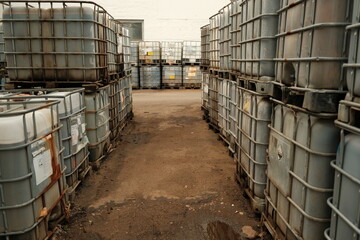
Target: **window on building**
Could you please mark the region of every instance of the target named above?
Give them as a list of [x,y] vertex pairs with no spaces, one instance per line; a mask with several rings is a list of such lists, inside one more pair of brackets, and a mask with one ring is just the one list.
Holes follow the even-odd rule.
[[130,36],[130,40],[133,41],[143,41],[144,39],[144,35],[143,31],[144,27],[144,20],[132,19],[118,19],[119,22],[121,22],[122,26],[128,29],[129,29]]

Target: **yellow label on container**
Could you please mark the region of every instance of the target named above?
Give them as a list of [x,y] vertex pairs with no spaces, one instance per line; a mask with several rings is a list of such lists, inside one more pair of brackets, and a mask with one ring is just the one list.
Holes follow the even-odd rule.
[[195,77],[196,75],[196,73],[188,73],[188,76],[191,77]]
[[251,103],[249,98],[245,98],[244,101],[244,111],[248,113],[250,113],[250,111]]
[[147,52],[148,57],[149,56],[153,56],[153,52]]
[[146,63],[152,63],[152,59],[146,59]]
[[175,79],[175,76],[170,76],[170,79]]

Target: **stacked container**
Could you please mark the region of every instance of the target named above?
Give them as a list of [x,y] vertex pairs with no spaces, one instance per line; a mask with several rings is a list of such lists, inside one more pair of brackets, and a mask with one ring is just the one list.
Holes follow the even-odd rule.
[[5,94],[1,93],[0,113],[3,143],[0,144],[0,159],[12,159],[11,164],[2,161],[0,183],[2,202],[0,206],[0,239],[48,239],[54,231],[51,228],[67,215],[70,208],[67,204],[67,199],[73,200],[78,186],[90,170],[90,165],[98,167],[101,159],[106,157],[111,146],[115,146],[116,140],[123,127],[132,116],[132,100],[129,32],[116,21],[100,6],[92,2],[52,1],[11,1],[1,3],[0,36],[0,64],[1,78],[8,82],[7,87],[14,90],[7,90]]
[[219,43],[220,49],[220,69],[225,71],[229,71],[230,70],[231,48],[230,49],[231,41],[231,20],[230,16],[232,8],[232,4],[230,4],[221,9],[220,12],[220,22],[219,29],[220,39]]
[[130,75],[131,73],[131,46],[130,39],[129,30],[125,28],[122,28],[123,36],[123,45],[124,63],[124,70],[125,76]]
[[[258,0],[234,0],[210,18],[210,69],[203,68],[203,76],[209,73],[209,95],[203,95],[204,106],[208,98],[208,107],[210,127],[216,130],[234,155],[237,167],[236,176],[255,210],[262,213],[263,224],[276,239],[358,239],[360,234],[359,221],[359,199],[349,194],[359,191],[359,165],[355,160],[359,138],[358,110],[360,106],[357,81],[359,29],[359,0],[332,1]],[[344,99],[346,86],[342,66],[347,70],[347,81],[349,92],[345,100],[340,103],[338,119],[336,124],[342,128],[341,132],[334,124],[337,114],[339,100]],[[350,10],[353,11],[352,26],[347,26],[350,38],[349,63],[342,65],[347,59],[347,39],[345,27],[350,23]],[[341,135],[341,142],[336,159],[336,151]],[[334,178],[334,167],[336,172],[335,177],[335,188],[333,194]],[[324,233],[329,226],[331,217],[331,228]],[[227,52],[232,56],[227,59]],[[327,199],[332,212],[326,203]]]
[[11,98],[2,98],[0,105],[1,133],[0,140],[1,176],[0,183],[2,191],[2,199],[0,207],[1,216],[0,225],[0,236],[4,239],[29,239],[33,240],[44,239],[52,235],[48,225],[55,224],[65,217],[67,205],[65,198],[66,186],[64,175],[66,168],[63,161],[62,154],[63,150],[60,131],[61,125],[59,118],[58,101],[15,101]]
[[359,73],[359,67],[360,57],[357,50],[359,47],[359,1],[355,0],[352,13],[352,24],[347,27],[348,35],[350,35],[350,42],[348,63],[344,64],[348,89],[348,92],[345,100],[340,102],[338,117],[336,124],[341,130],[341,141],[337,153],[336,160],[331,161],[331,165],[335,172],[334,191],[332,195],[328,200],[328,204],[332,210],[330,228],[325,231],[325,237],[330,240],[351,239],[360,239],[360,227],[359,223],[360,209],[360,200],[359,196],[360,188],[360,169],[359,158],[360,126],[359,110],[360,104]]
[[265,227],[276,237],[290,239],[324,239],[324,230],[330,226],[331,211],[326,202],[333,192],[334,172],[330,162],[336,157],[336,150],[340,140],[340,130],[333,125],[337,115],[338,100],[343,97],[342,91],[344,84],[341,67],[346,58],[346,43],[345,28],[349,21],[350,1],[306,1],[302,3],[296,2],[281,2],[279,12],[279,32],[277,36],[277,50],[274,88],[278,90],[281,96],[273,95],[281,101],[273,100],[274,104],[273,116],[270,129],[269,156],[267,175],[268,181],[265,193],[266,199],[266,209],[263,214]]
[[210,64],[210,24],[207,24],[201,28],[201,67],[207,68]]
[[132,80],[132,87],[138,89],[140,86],[140,78],[139,73],[140,75],[139,66],[139,42],[131,42],[131,56],[130,60],[131,64]]
[[162,67],[162,86],[166,88],[173,87],[179,88],[178,87],[182,86],[182,65],[183,43],[181,42],[162,42],[161,45]]
[[161,53],[160,42],[152,42],[139,42],[139,53],[140,75],[140,87],[147,89],[153,88],[157,89],[161,87],[162,82],[161,75],[162,77],[161,70]]
[[217,69],[220,67],[220,48],[219,44],[220,38],[219,34],[220,20],[220,14],[216,14],[210,18],[210,51],[209,49],[210,55],[210,68]]

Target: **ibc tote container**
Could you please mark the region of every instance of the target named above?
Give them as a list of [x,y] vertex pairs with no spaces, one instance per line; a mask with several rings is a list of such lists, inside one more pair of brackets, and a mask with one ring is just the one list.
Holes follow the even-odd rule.
[[238,123],[237,115],[238,111],[237,108],[238,92],[237,87],[237,83],[234,81],[229,81],[228,83],[229,90],[228,88],[229,96],[228,106],[229,114],[229,127],[228,131],[229,141],[229,150],[233,153],[237,152],[236,151],[236,147],[237,131],[237,121]]
[[231,21],[230,17],[231,11],[231,3],[229,4],[219,11],[220,15],[220,21],[219,30],[220,38],[219,42],[220,52],[220,69],[223,70],[230,70],[230,66],[231,48],[230,49],[231,39],[230,31],[231,25]]
[[131,76],[127,76],[125,79],[125,85],[124,92],[126,107],[126,121],[133,118],[132,117],[133,113],[132,112],[132,102],[133,104],[132,95],[131,78]]
[[2,22],[4,30],[5,48],[8,74],[11,81],[18,82],[44,83],[45,81],[64,82],[93,82],[107,79],[108,69],[108,56],[112,54],[109,53],[108,44],[111,45],[108,36],[113,30],[107,25],[112,18],[103,8],[94,3],[79,3],[68,1],[53,2],[49,1],[33,2],[26,1],[22,2],[2,2],[6,6],[4,10]]
[[171,64],[169,65],[176,64],[181,64],[182,56],[183,43],[181,42],[161,42],[161,58],[162,64]]
[[132,69],[132,75],[131,73],[132,81],[132,88],[136,88],[136,89],[140,88],[140,84],[139,71],[139,67],[135,66],[133,66]]
[[217,76],[213,75],[210,75],[209,82],[209,113],[210,123],[214,128],[218,129],[219,123],[219,116],[218,118],[219,112],[218,87],[219,83],[218,85],[219,80]]
[[111,140],[116,143],[119,133],[120,120],[119,113],[119,109],[120,107],[118,103],[119,103],[120,93],[119,82],[123,79],[117,79],[110,82],[109,87],[109,120],[110,140]]
[[210,18],[210,64],[210,68],[217,69],[219,69],[220,65],[220,48],[219,44],[220,38],[219,30],[220,22],[220,17],[219,13],[218,13],[211,17]]
[[229,101],[229,95],[230,97],[229,90],[229,80],[222,78],[219,77],[218,80],[218,124],[220,133],[226,141],[228,139],[229,121],[229,107],[228,109]]
[[60,130],[61,134],[62,146],[64,147],[63,156],[64,162],[66,169],[65,173],[66,182],[68,186],[67,194],[71,196],[75,191],[82,180],[90,170],[89,162],[88,141],[86,133],[85,112],[84,93],[84,89],[71,89],[67,88],[61,89],[45,89],[26,89],[7,91],[21,100],[35,101],[46,100],[59,101],[58,110],[59,119],[62,126]]
[[239,59],[240,63],[240,72],[244,77],[265,80],[273,80],[275,75],[274,68],[275,65],[274,60],[276,56],[276,37],[278,26],[278,20],[277,11],[279,10],[280,0],[240,0],[240,8],[238,9],[241,13],[241,18],[239,26],[240,36],[239,42],[240,46],[240,54]]
[[201,28],[201,65],[204,66],[209,66],[210,64],[210,57],[209,53],[210,49],[210,25],[208,24],[202,27]]
[[187,64],[192,63],[200,64],[201,54],[201,42],[195,41],[184,41],[183,44],[183,57],[182,55],[183,64]]
[[97,165],[98,165],[105,156],[110,146],[110,135],[109,122],[110,118],[109,113],[109,92],[110,90],[108,85],[99,89],[93,92],[85,94],[86,118],[86,128],[87,134],[89,141],[89,149],[90,155],[89,157],[90,161]]
[[202,72],[202,108],[207,111],[208,111],[209,105],[209,82],[210,74],[206,72]]
[[235,72],[239,72],[241,67],[241,61],[240,63],[241,58],[240,56],[241,50],[239,42],[240,42],[241,36],[240,26],[241,22],[242,15],[241,14],[241,9],[240,5],[242,0],[236,0],[232,2],[231,11],[231,45],[231,70]]
[[282,0],[280,5],[279,16],[279,33],[277,37],[276,78],[277,82],[287,85],[301,88],[342,90],[345,84],[342,72],[342,64],[347,61],[346,47],[345,28],[350,22],[350,16],[349,12],[351,0],[340,0],[294,1],[296,0],[286,1]]
[[270,132],[268,125],[270,124],[272,111],[272,104],[270,101],[268,96],[240,87],[238,88],[237,115],[237,143],[236,141],[237,149],[236,153],[237,167],[237,176],[239,181],[243,186],[251,201],[252,208],[258,212],[263,212],[265,205],[265,198],[264,191],[266,187],[267,179],[266,175],[267,163],[266,159],[269,142],[269,136]]
[[285,104],[274,100],[276,104],[273,111],[270,129],[269,153],[267,174],[268,180],[265,193],[266,201],[266,209],[263,215],[265,226],[280,239],[294,239],[315,240],[324,239],[324,230],[329,227],[331,214],[330,208],[326,204],[327,199],[333,194],[334,171],[329,164],[335,157],[341,131],[333,124],[337,114],[316,114],[294,106]]
[[58,115],[58,101],[22,101],[13,102],[11,97],[0,103],[0,118],[1,122],[0,129],[1,133],[0,138],[0,166],[1,172],[0,183],[2,200],[0,206],[0,239],[21,239],[38,240],[51,236],[50,222],[60,221],[66,214],[66,202],[64,197],[66,190],[64,176],[65,168],[62,156],[63,149],[61,144],[60,133],[61,126]]
[[332,161],[331,165],[335,170],[335,175],[334,192],[332,197],[328,199],[328,203],[332,210],[331,221],[331,227],[325,231],[325,235],[326,239],[331,240],[354,239],[359,239],[360,235],[359,219],[360,207],[360,199],[359,195],[360,189],[360,166],[359,162],[360,146],[360,130],[355,131],[356,134],[352,133],[345,135],[345,131],[342,129],[341,136],[341,142],[338,149],[336,160]]
[[125,28],[122,28],[123,36],[123,45],[124,63],[124,68],[126,75],[130,74],[131,68],[131,46],[130,39],[129,30]]
[[142,88],[160,88],[161,82],[161,74],[160,67],[158,66],[142,66],[140,69],[141,72],[140,77],[141,82],[140,84]]
[[141,65],[145,64],[160,64],[161,62],[161,57],[160,42],[148,41],[144,41],[139,43],[139,62]]
[[350,37],[350,42],[348,63],[343,64],[346,71],[347,82],[347,86],[351,97],[360,97],[360,77],[359,73],[360,67],[360,54],[357,50],[359,49],[359,29],[360,31],[359,25],[360,21],[359,14],[359,7],[360,3],[359,0],[354,0],[354,4],[352,14],[352,24],[347,27]]
[[[108,74],[112,75],[117,73],[117,50],[118,46],[116,30],[117,28],[117,22],[113,20],[108,18],[105,14],[105,18],[104,16],[106,22],[100,22],[109,28],[106,28],[106,33],[107,39],[106,37],[107,45],[107,60]],[[103,17],[99,18],[103,20]]]
[[117,45],[117,57],[116,61],[117,65],[117,73],[118,73],[122,74],[123,73],[125,69],[124,56],[124,37],[123,28],[117,21],[116,23],[116,27]]
[[131,41],[131,50],[130,61],[133,66],[137,66],[138,65],[139,57],[139,42],[137,42]]
[[201,74],[200,67],[198,66],[183,66],[183,83],[185,87],[190,88],[200,88],[201,86]]
[[163,75],[162,79],[163,86],[168,87],[180,87],[182,84],[182,66],[176,66],[164,65],[162,69],[162,73]]

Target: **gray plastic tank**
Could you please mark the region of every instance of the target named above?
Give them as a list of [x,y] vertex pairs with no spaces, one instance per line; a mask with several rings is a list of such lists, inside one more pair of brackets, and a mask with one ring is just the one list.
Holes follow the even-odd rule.
[[133,66],[132,69],[132,75],[131,73],[132,79],[132,86],[133,88],[137,88],[141,87],[139,85],[140,82],[139,81],[139,68],[137,66]]
[[86,115],[86,126],[87,134],[89,141],[90,161],[98,164],[102,160],[110,146],[110,138],[109,119],[110,121],[109,112],[109,86],[105,86],[91,93],[86,93],[85,97]]
[[108,72],[111,76],[111,74],[116,74],[117,72],[117,59],[116,59],[118,54],[117,49],[118,47],[116,30],[117,28],[117,22],[111,19],[109,19],[109,17],[105,15],[105,16],[99,19],[105,19],[105,22],[100,22],[103,24],[109,26],[106,28],[107,40],[107,62]]
[[348,57],[348,63],[343,64],[346,71],[347,86],[351,95],[354,96],[360,97],[360,64],[359,66],[360,60],[360,55],[357,50],[359,47],[359,25],[360,21],[359,14],[359,10],[360,0],[354,0],[354,4],[353,8],[351,26],[350,24],[347,28],[350,34],[350,44]]
[[128,72],[125,74],[129,74],[129,72],[131,69],[131,46],[130,39],[129,30],[125,28],[123,28],[123,45],[124,63],[124,70]]
[[109,83],[109,120],[110,136],[110,140],[116,142],[118,138],[119,134],[119,124],[120,126],[119,109],[120,107],[118,103],[119,103],[120,93],[119,82],[123,79],[116,79]]
[[241,9],[240,5],[241,1],[237,0],[232,2],[230,18],[231,18],[231,48],[231,69],[235,72],[239,72],[241,67],[240,55],[241,51],[240,44],[239,44],[241,37],[240,25],[242,16],[240,11]]
[[237,107],[238,95],[237,83],[234,81],[229,81],[228,85],[229,89],[228,88],[229,96],[229,100],[228,104],[229,112],[229,127],[228,131],[229,139],[229,148],[232,153],[236,152],[237,132],[237,125],[238,119],[237,117],[238,111]]
[[137,66],[138,65],[139,55],[139,42],[137,42],[131,41],[131,50],[130,48],[131,52],[130,61],[133,66]]
[[201,65],[204,66],[209,66],[210,64],[210,52],[209,54],[210,46],[210,25],[208,24],[202,27],[201,28]]
[[269,155],[267,175],[269,179],[265,193],[266,201],[266,209],[264,213],[265,226],[278,236],[287,239],[295,239],[318,240],[324,239],[324,230],[329,227],[331,211],[326,203],[328,198],[332,196],[334,179],[334,171],[329,164],[336,157],[336,150],[339,143],[340,131],[334,124],[335,114],[313,114],[295,106],[285,105],[276,101],[276,106],[274,107],[270,129]]
[[126,111],[126,121],[128,121],[130,119],[132,119],[133,113],[133,102],[132,93],[131,80],[131,76],[127,76],[126,78],[125,76],[125,82],[124,93],[125,97]]
[[245,190],[251,201],[253,209],[259,212],[263,212],[265,205],[265,198],[264,191],[266,187],[267,179],[266,175],[267,163],[266,159],[269,142],[269,136],[270,132],[268,125],[270,124],[273,104],[270,101],[268,96],[238,87],[238,123],[237,127],[238,131],[237,142],[237,172],[240,180],[244,185]]
[[62,156],[62,150],[60,135],[60,121],[58,116],[57,101],[31,101],[13,102],[9,98],[5,103],[3,97],[0,106],[0,160],[1,175],[0,180],[1,196],[2,200],[0,206],[0,239],[22,239],[33,240],[44,239],[50,235],[49,225],[51,221],[61,220],[65,215],[66,204],[65,195],[66,191],[64,175],[65,168]]
[[213,127],[218,128],[218,117],[219,113],[218,108],[218,81],[219,81],[217,76],[211,75],[210,74],[209,81],[209,111],[210,123]]
[[220,15],[220,21],[219,30],[220,38],[219,42],[220,52],[220,69],[223,70],[230,70],[231,58],[231,47],[230,49],[231,41],[231,32],[230,34],[231,26],[231,19],[230,17],[232,4],[231,6],[231,3],[229,4],[219,11]]
[[220,134],[226,139],[228,139],[229,125],[229,107],[228,109],[229,103],[229,80],[223,78],[219,78],[218,81],[218,123]]
[[142,64],[160,64],[161,60],[161,53],[160,46],[160,42],[152,41],[144,41],[139,43],[139,63]]
[[182,55],[183,43],[181,42],[161,42],[161,59],[163,64],[181,64],[182,59]]
[[328,200],[328,203],[332,210],[331,221],[331,228],[325,231],[326,240],[360,239],[360,234],[359,220],[360,212],[360,199],[359,195],[360,189],[360,165],[359,161],[360,149],[360,135],[350,134],[345,136],[345,132],[342,130],[342,138],[337,155],[337,159],[332,162],[331,165],[335,170],[335,180],[333,197]]
[[202,105],[203,109],[207,110],[208,112],[209,106],[209,82],[210,74],[206,72],[202,72]]
[[219,47],[220,35],[219,31],[220,23],[220,17],[219,13],[218,13],[211,17],[210,18],[210,48],[209,53],[210,51],[210,67],[215,69],[219,69],[220,67],[220,45]]
[[278,19],[277,12],[280,6],[280,0],[242,0],[240,3],[240,8],[238,9],[241,13],[241,21],[239,25],[240,37],[239,41],[241,54],[239,60],[241,63],[240,73],[246,77],[266,80],[273,79],[275,75],[274,68],[275,64],[274,59],[276,56],[276,36],[278,28]]
[[200,88],[201,86],[201,74],[200,67],[198,66],[183,66],[183,83],[185,87],[190,88]]
[[160,67],[158,66],[143,66],[140,68],[141,74],[140,73],[141,84],[140,82],[141,87],[148,88],[160,88],[160,79],[161,81]]
[[103,24],[107,24],[110,17],[103,8],[93,3],[73,3],[67,2],[65,9],[62,2],[50,5],[50,2],[39,2],[32,5],[25,1],[18,3],[12,7],[11,2],[7,3],[11,6],[4,9],[3,21],[7,67],[9,78],[14,81],[30,81],[34,82],[53,81],[63,81],[92,82],[101,80],[107,77],[107,41]]
[[313,1],[309,0],[303,1],[290,0],[282,2],[279,13],[279,33],[277,36],[276,77],[276,81],[291,86],[314,89],[328,89],[341,90],[345,83],[342,72],[342,64],[347,61],[345,45],[345,28],[350,22],[350,0],[321,0]]
[[163,75],[162,79],[163,86],[168,87],[180,87],[182,83],[182,66],[174,66],[164,65],[162,69],[162,73]]
[[122,78],[119,82],[120,95],[119,102],[119,109],[120,127],[120,131],[125,127],[126,123],[132,116],[132,95],[131,80],[131,76],[129,76]]
[[182,58],[183,64],[190,63],[196,63],[200,64],[201,56],[201,42],[197,41],[184,41],[183,44],[183,54]]

